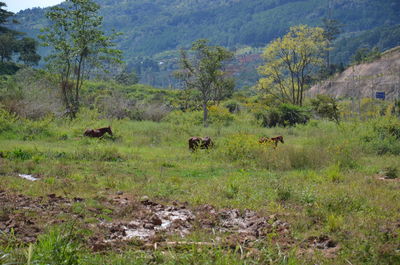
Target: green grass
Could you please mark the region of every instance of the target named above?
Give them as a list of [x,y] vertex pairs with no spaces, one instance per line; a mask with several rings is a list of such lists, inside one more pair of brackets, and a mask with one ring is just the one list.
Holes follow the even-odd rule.
[[[94,254],[74,236],[59,230],[48,230],[29,251],[29,245],[13,243],[11,234],[0,242],[4,253],[9,253],[4,262],[27,262],[27,256],[40,263],[50,259],[62,258],[59,264],[120,264],[309,264],[317,262],[321,264],[379,264],[394,264],[399,262],[400,241],[394,224],[400,217],[399,182],[379,181],[374,175],[388,168],[400,168],[400,156],[392,153],[378,154],[364,141],[363,133],[370,128],[368,122],[345,122],[338,126],[332,122],[316,121],[293,128],[263,129],[251,122],[246,114],[235,115],[235,121],[228,127],[214,125],[209,128],[187,124],[123,121],[90,120],[81,115],[76,121],[52,120],[26,123],[19,121],[10,124],[0,134],[0,150],[6,157],[0,160],[0,188],[36,197],[52,193],[70,198],[77,197],[85,198],[94,207],[101,207],[99,201],[106,192],[122,191],[139,197],[145,195],[153,199],[167,203],[174,200],[187,201],[191,205],[211,204],[217,207],[227,207],[256,210],[265,215],[276,214],[291,225],[291,232],[296,242],[291,249],[282,249],[269,243],[267,237],[255,245],[258,255],[243,256],[238,249],[214,248],[191,246],[186,249],[172,249],[153,251],[132,249],[123,253],[110,252]],[[313,255],[300,254],[300,244],[309,237],[326,235],[340,243],[340,248],[335,259],[325,257],[318,249]],[[212,150],[200,150],[193,153],[188,150],[187,139],[191,136],[207,136],[211,136],[217,146]],[[99,127],[112,125],[115,136],[102,139],[90,139],[81,136],[86,128]],[[258,137],[264,135],[270,136],[283,135],[286,143],[275,149],[257,144]],[[17,173],[40,175],[42,181],[30,182],[16,177]],[[53,247],[63,245],[68,251],[59,254]],[[73,208],[76,213],[86,209],[77,203]],[[384,232],[387,226],[394,227],[392,233]],[[29,126],[36,128],[33,134]],[[102,209],[105,217],[108,209]],[[88,223],[97,221],[89,218]],[[190,235],[195,241],[197,235]]]

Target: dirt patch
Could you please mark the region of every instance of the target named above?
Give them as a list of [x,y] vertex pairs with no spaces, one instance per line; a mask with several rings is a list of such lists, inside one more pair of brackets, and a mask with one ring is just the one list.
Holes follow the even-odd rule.
[[[120,193],[110,198],[99,201],[102,209],[107,209],[107,217],[105,217],[101,210],[88,207],[83,199],[79,198],[68,199],[51,194],[44,197],[33,198],[23,195],[0,191],[0,200],[2,204],[0,211],[0,234],[9,234],[13,231],[15,237],[25,242],[34,242],[39,234],[43,232],[49,225],[77,220],[80,227],[89,228],[93,233],[87,243],[95,252],[111,248],[116,249],[130,245],[136,244],[141,247],[146,247],[155,245],[178,246],[188,243],[183,239],[193,231],[202,231],[211,235],[205,242],[192,242],[192,244],[208,246],[221,245],[229,247],[235,247],[239,244],[244,247],[253,247],[257,241],[267,236],[283,246],[292,244],[289,224],[280,220],[275,216],[261,216],[257,212],[249,210],[227,209],[218,209],[210,205],[203,205],[197,208],[189,207],[187,203],[173,202],[169,205],[158,203],[146,198],[139,200],[131,196],[127,196]],[[81,214],[74,213],[73,204],[77,202],[81,202],[86,211]],[[98,221],[93,223],[93,218],[91,218],[90,224],[85,222],[87,217],[94,217]],[[176,238],[183,238],[177,241]],[[172,237],[176,241],[171,241]]]
[[[173,201],[172,205],[165,205],[151,201],[147,198],[138,201],[128,197],[119,195],[110,199],[109,203],[113,205],[115,209],[119,209],[115,214],[113,221],[106,222],[102,222],[96,226],[102,232],[92,238],[92,245],[94,249],[99,250],[104,248],[108,244],[114,245],[123,242],[140,242],[144,245],[152,244],[158,242],[165,242],[168,236],[174,235],[183,238],[191,232],[201,230],[212,233],[213,242],[215,242],[234,247],[240,244],[245,246],[254,244],[254,242],[270,233],[275,233],[278,242],[290,242],[290,237],[289,224],[279,220],[274,216],[265,217],[260,215],[253,211],[247,210],[241,211],[237,209],[223,209],[219,210],[210,205],[205,205],[195,208],[189,208],[187,204]],[[211,242],[202,242],[205,246]],[[173,242],[173,245],[179,245],[179,243]]]
[[312,236],[310,237],[302,243],[301,250],[300,249],[301,254],[315,255],[314,254],[315,250],[321,251],[324,256],[328,258],[335,258],[337,254],[337,253],[340,249],[340,245],[336,241],[332,240],[329,236],[325,235],[320,235],[322,236]]
[[[34,198],[18,194],[0,191],[0,200],[1,204],[0,213],[0,232],[7,234],[13,233],[15,237],[25,242],[33,242],[40,233],[43,232],[44,228],[50,224],[60,223],[66,221],[62,218],[58,218],[56,217],[62,214],[67,214],[71,216],[71,205],[73,201],[81,200],[78,198],[72,200],[64,198],[51,194],[45,197],[40,197]],[[79,216],[73,215],[72,217],[77,217]]]

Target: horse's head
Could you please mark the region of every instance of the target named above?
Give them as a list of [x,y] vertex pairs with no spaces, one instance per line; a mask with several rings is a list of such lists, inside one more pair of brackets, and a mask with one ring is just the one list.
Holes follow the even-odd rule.
[[284,141],[283,136],[279,136],[277,137],[280,142],[283,143],[284,143]]
[[113,135],[113,134],[110,126],[106,127],[106,132],[110,134],[112,137]]
[[203,138],[203,141],[207,143],[211,148],[212,146],[213,148],[214,144],[210,137],[209,136],[205,136],[207,137]]

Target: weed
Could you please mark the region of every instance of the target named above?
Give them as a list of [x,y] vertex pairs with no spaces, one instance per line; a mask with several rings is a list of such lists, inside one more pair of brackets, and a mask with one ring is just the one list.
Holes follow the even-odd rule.
[[277,199],[280,201],[288,201],[292,196],[292,191],[289,187],[285,186],[279,186],[277,190]]
[[344,222],[343,216],[337,215],[332,214],[327,217],[326,226],[328,231],[331,232],[335,232],[340,230],[341,229],[342,229]]
[[72,265],[79,264],[79,245],[77,242],[77,237],[73,232],[74,226],[67,227],[61,228],[54,228],[50,229],[48,233],[42,235],[38,238],[38,242],[33,246],[33,254],[31,254],[31,259],[33,264],[37,263],[42,264],[49,264]]
[[344,177],[341,172],[340,168],[340,164],[338,163],[333,165],[332,165],[326,169],[326,173],[325,173],[327,177],[331,182],[336,183],[342,182],[344,179]]
[[32,153],[28,151],[23,150],[19,148],[17,148],[10,152],[6,155],[8,158],[13,159],[28,160],[32,158]]
[[398,169],[395,167],[388,167],[383,170],[383,173],[387,179],[394,179],[398,178]]

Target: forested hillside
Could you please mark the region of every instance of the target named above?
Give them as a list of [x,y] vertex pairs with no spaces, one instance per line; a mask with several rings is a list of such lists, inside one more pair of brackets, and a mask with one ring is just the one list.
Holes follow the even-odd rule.
[[[224,46],[233,49],[244,46],[257,47],[263,47],[274,38],[284,35],[290,26],[301,24],[306,24],[314,26],[322,25],[322,19],[330,15],[342,24],[342,33],[338,40],[340,47],[336,48],[339,53],[335,58],[335,51],[332,52],[334,62],[338,63],[342,62],[346,64],[356,49],[363,45],[371,47],[378,45],[382,49],[390,48],[399,45],[399,32],[394,26],[400,24],[400,17],[397,12],[400,8],[400,2],[396,0],[331,0],[329,4],[327,0],[216,0],[212,1],[188,0],[96,0],[100,4],[106,31],[114,30],[124,33],[118,40],[118,47],[124,51],[125,59],[142,77],[142,81],[160,86],[172,83],[167,77],[170,70],[176,68],[176,54],[167,51],[175,50],[181,47],[187,47],[195,40],[201,38],[210,39],[212,43]],[[40,29],[47,23],[44,17],[45,10],[37,8],[23,11],[17,14],[17,19],[22,22],[16,28],[33,36],[39,34]],[[159,72],[156,79],[154,72]],[[372,31],[373,37],[368,31]],[[164,79],[160,80],[163,75]]]

